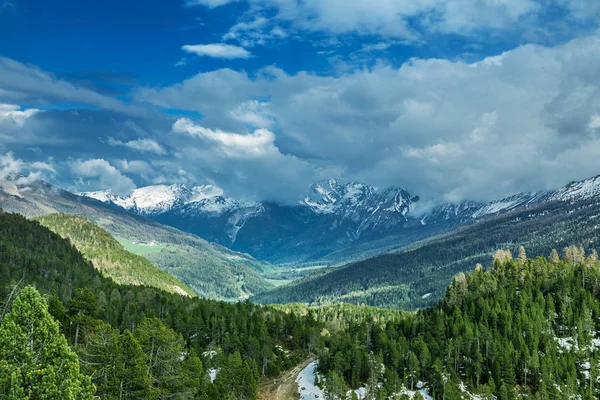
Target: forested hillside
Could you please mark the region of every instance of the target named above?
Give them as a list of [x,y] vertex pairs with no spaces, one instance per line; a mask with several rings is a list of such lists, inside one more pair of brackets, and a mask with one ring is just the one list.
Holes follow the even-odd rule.
[[[16,214],[0,213],[0,317],[6,317],[0,335],[0,373],[16,363],[30,359],[40,363],[39,348],[20,355],[18,360],[6,359],[14,342],[4,340],[12,331],[32,340],[39,335],[49,335],[58,342],[51,328],[48,334],[38,320],[45,318],[43,307],[36,306],[35,296],[28,291],[19,301],[14,301],[20,288],[31,284],[47,298],[49,314],[60,324],[60,332],[79,357],[81,373],[91,377],[98,396],[103,399],[207,399],[256,398],[256,382],[263,375],[276,376],[280,370],[293,366],[309,352],[311,343],[319,343],[320,326],[310,319],[244,303],[231,304],[171,294],[151,287],[120,285],[105,277],[69,242],[41,225]],[[29,370],[24,367],[10,379],[0,378],[0,397],[12,395]],[[11,321],[30,305],[37,310],[34,319],[19,319],[16,328]],[[42,370],[38,376],[45,376],[50,386],[53,378]],[[73,394],[73,398],[91,398]],[[34,397],[30,398],[63,398],[59,397]]]
[[192,296],[196,295],[193,291],[171,275],[163,271],[154,265],[144,257],[128,252],[123,246],[105,231],[83,217],[63,214],[52,214],[36,218],[42,225],[70,241],[104,276],[112,278],[116,283],[123,284],[152,286],[169,292]]
[[444,295],[445,289],[455,274],[471,270],[476,263],[490,264],[497,248],[507,248],[514,252],[523,244],[530,256],[549,255],[553,248],[561,249],[572,244],[580,245],[590,250],[596,248],[600,238],[600,232],[597,227],[600,210],[600,203],[593,199],[580,202],[555,202],[538,207],[514,212],[474,224],[451,233],[422,242],[398,253],[390,253],[330,270],[322,270],[318,273],[254,297],[253,301],[260,303],[277,303],[300,302],[318,305],[340,302],[405,309],[414,309],[434,304]]
[[571,247],[566,252],[564,261],[560,261],[556,253],[548,260],[541,257],[531,260],[507,260],[503,252],[489,271],[478,266],[473,273],[457,275],[441,303],[433,307],[393,320],[350,323],[348,327],[335,333],[319,357],[319,370],[327,398],[346,398],[348,390],[361,387],[379,399],[400,399],[404,395],[413,395],[418,388],[424,388],[437,399],[479,398],[515,399],[523,395],[536,399],[596,399],[600,393],[600,378],[598,321],[600,316],[600,271],[595,251],[586,257],[581,248]]

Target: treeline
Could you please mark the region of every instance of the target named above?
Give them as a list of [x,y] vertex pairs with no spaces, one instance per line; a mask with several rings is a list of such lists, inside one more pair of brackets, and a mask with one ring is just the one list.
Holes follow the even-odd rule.
[[[90,377],[97,396],[106,399],[255,399],[258,379],[262,376],[277,376],[281,370],[294,366],[307,355],[311,345],[319,342],[321,325],[313,320],[247,303],[231,304],[170,294],[151,287],[118,285],[103,276],[67,241],[36,222],[15,214],[0,214],[0,310],[3,316],[23,313],[23,301],[13,301],[19,289],[27,285],[33,286],[47,298],[47,309],[70,347],[79,357],[81,374]],[[20,376],[0,381],[0,397],[10,396],[28,374],[24,369]],[[86,389],[76,396],[63,391],[60,396],[31,398],[88,398]],[[7,366],[6,351],[0,353],[0,365]],[[34,324],[43,319],[41,310],[39,317],[32,320]],[[58,354],[45,361],[50,365]],[[23,296],[32,297],[28,288]],[[50,368],[46,380],[54,373]]]
[[442,302],[435,306],[382,324],[365,320],[353,323],[329,341],[319,357],[319,369],[323,377],[328,399],[347,399],[351,388],[365,387],[370,399],[401,399],[417,389],[417,383],[422,382],[435,399],[471,398],[464,392],[469,391],[487,399],[516,399],[523,395],[536,399],[598,398],[600,391],[598,320],[600,316],[600,270],[595,251],[587,255],[581,247],[567,247],[561,260],[555,250],[549,258],[526,259],[524,248],[515,261],[510,252],[497,252],[493,267],[486,271],[479,264],[473,273],[456,275]]

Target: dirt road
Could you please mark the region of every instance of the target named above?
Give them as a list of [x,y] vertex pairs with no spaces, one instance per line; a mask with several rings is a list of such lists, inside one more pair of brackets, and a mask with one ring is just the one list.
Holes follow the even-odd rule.
[[284,372],[278,378],[266,378],[262,379],[259,385],[258,396],[258,400],[295,400],[299,398],[298,390],[298,386],[296,383],[296,379],[299,373],[315,359],[310,357],[292,369]]

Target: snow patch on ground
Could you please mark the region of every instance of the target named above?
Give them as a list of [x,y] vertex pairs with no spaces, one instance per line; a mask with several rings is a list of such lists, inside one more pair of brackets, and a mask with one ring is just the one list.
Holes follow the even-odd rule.
[[298,391],[300,395],[300,400],[324,400],[324,395],[321,389],[316,385],[315,380],[315,373],[318,363],[314,361],[301,371],[296,379],[296,383],[298,384]]
[[467,396],[466,398],[472,400],[483,400],[483,398],[479,395],[474,394],[469,392],[463,382],[462,381],[459,385],[459,390]]
[[[362,400],[366,398],[367,393],[366,388],[362,387],[361,388],[355,389],[354,392],[357,396],[359,400]],[[352,390],[347,393],[350,398],[351,396]]]
[[[417,391],[411,390],[403,386],[399,393],[392,395],[392,398],[396,397],[400,397],[401,395],[405,395],[409,397],[411,399],[413,399],[416,394]],[[429,390],[427,388],[423,388],[419,390],[418,390],[422,396],[425,400],[433,400],[433,397],[429,394]]]
[[208,370],[208,373],[212,384],[216,379],[217,375],[220,369],[218,369],[212,368]]

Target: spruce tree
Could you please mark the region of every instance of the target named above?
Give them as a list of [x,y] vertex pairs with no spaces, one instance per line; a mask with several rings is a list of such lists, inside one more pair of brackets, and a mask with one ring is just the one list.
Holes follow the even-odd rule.
[[77,355],[69,348],[66,338],[60,333],[58,324],[49,314],[47,304],[38,292],[31,286],[24,288],[14,302],[10,313],[6,315],[0,326],[0,397],[11,399],[27,399],[48,400],[63,399],[67,400],[84,399],[92,399],[95,389],[89,378],[80,372]]

